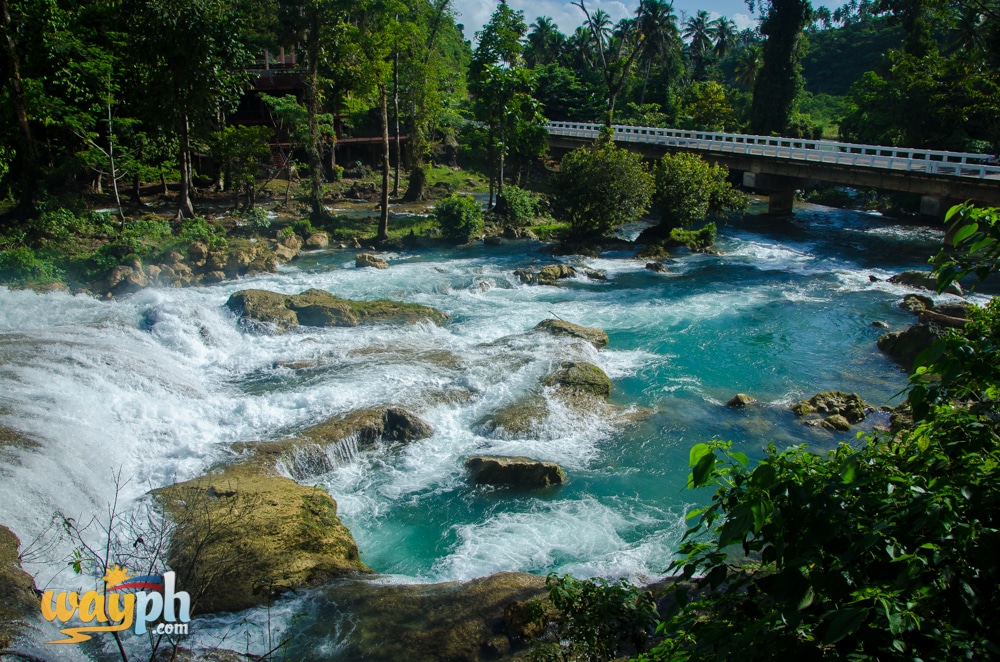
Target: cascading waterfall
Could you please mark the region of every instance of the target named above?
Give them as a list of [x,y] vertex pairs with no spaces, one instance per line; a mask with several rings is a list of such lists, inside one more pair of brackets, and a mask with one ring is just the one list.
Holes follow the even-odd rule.
[[[791,222],[750,216],[720,229],[720,255],[690,255],[668,260],[669,273],[657,274],[620,255],[566,261],[607,272],[608,282],[573,279],[558,287],[519,285],[512,270],[553,259],[525,243],[391,255],[388,271],[354,269],[353,253],[334,250],[310,254],[276,274],[200,288],[145,291],[112,303],[81,296],[0,290],[0,424],[24,432],[28,445],[0,447],[0,520],[27,542],[40,535],[56,512],[79,519],[101,514],[116,494],[111,475],[119,470],[127,480],[118,497],[131,504],[152,488],[192,478],[231,456],[231,443],[282,439],[318,422],[364,407],[395,405],[410,408],[434,426],[434,436],[405,446],[361,451],[356,438],[284,459],[282,471],[306,484],[320,484],[334,496],[367,564],[398,582],[464,580],[503,570],[625,577],[641,583],[662,576],[684,528],[684,512],[707,495],[683,491],[689,445],[717,436],[758,457],[763,445],[807,442],[821,449],[854,437],[805,428],[786,411],[788,403],[828,388],[854,391],[880,406],[906,385],[905,374],[878,352],[876,319],[901,329],[914,319],[894,305],[907,290],[883,281],[894,272],[924,266],[943,234],[853,212],[805,206]],[[298,328],[280,336],[244,334],[223,304],[232,292],[251,287],[295,294],[313,286],[351,299],[391,298],[433,306],[450,314],[450,323],[332,329]],[[583,415],[551,402],[548,415],[529,436],[489,433],[480,424],[486,415],[534,393],[541,377],[567,359],[596,363],[613,379],[612,401],[633,410],[629,422]],[[526,494],[471,486],[462,461],[474,454],[525,455],[562,464],[570,477],[567,485],[544,493]],[[608,330],[612,343],[601,352],[584,343],[527,332],[542,319],[553,317]],[[752,413],[727,410],[721,404],[738,391],[773,405]],[[61,569],[36,559],[25,564],[42,585],[67,581]],[[199,638],[211,638],[240,619],[205,618]],[[287,624],[296,609],[284,605],[270,616]],[[259,611],[241,617],[260,622]]]

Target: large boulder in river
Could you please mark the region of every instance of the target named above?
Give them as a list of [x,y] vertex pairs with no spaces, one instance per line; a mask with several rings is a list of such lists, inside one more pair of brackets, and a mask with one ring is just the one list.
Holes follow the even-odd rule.
[[306,249],[313,250],[326,248],[329,244],[329,238],[327,233],[322,231],[311,234],[305,241],[303,247]]
[[535,488],[544,488],[565,483],[565,473],[557,463],[538,461],[523,456],[511,457],[476,456],[466,459],[465,466],[475,484],[481,484]]
[[605,347],[609,341],[608,335],[604,330],[597,328],[580,326],[572,323],[557,319],[546,319],[536,325],[532,330],[538,332],[545,332],[554,335],[564,335],[574,337],[588,342],[598,349]]
[[379,269],[385,269],[389,267],[388,262],[369,253],[361,253],[356,255],[356,268],[362,268],[371,267]]
[[819,392],[808,400],[802,401],[792,406],[792,411],[799,416],[805,416],[811,414],[818,414],[827,416],[840,415],[850,423],[857,423],[863,421],[866,415],[865,405],[859,395],[837,391]]
[[890,356],[907,369],[911,369],[916,358],[921,352],[928,348],[939,338],[943,335],[943,330],[937,324],[929,323],[922,323],[912,326],[904,331],[894,332],[881,336],[877,342],[878,348]]
[[20,541],[14,533],[4,526],[0,525],[0,649],[7,649],[23,630],[26,622],[35,617],[38,611],[38,601],[33,578],[21,568],[19,553]]
[[241,321],[253,328],[263,324],[275,327],[279,332],[298,325],[323,327],[328,326],[356,326],[360,324],[383,323],[411,323],[429,320],[436,323],[442,323],[448,319],[445,314],[430,307],[387,300],[380,300],[364,302],[342,299],[322,290],[311,289],[296,295],[286,295],[263,290],[244,290],[234,293],[225,304],[241,317]]
[[175,526],[167,554],[167,563],[178,571],[178,584],[192,595],[192,609],[197,612],[237,611],[271,602],[276,595],[288,590],[327,582],[333,578],[371,571],[360,559],[357,547],[349,531],[337,518],[337,503],[321,488],[303,486],[288,478],[258,474],[246,467],[237,466],[219,474],[212,474],[152,491]]
[[[915,270],[908,270],[895,275],[889,278],[888,282],[915,288],[928,290],[937,292],[937,280],[933,273]],[[962,290],[959,283],[953,281],[943,292],[962,296]]]
[[611,382],[607,375],[598,366],[584,362],[569,361],[563,363],[558,370],[548,375],[543,381],[543,385],[550,387],[556,387],[560,392],[575,396],[592,396],[605,400],[610,396],[611,388]]

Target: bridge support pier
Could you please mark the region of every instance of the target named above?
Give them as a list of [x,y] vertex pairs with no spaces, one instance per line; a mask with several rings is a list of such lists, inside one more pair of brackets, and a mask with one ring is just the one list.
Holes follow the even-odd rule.
[[793,213],[794,193],[800,182],[800,178],[746,171],[743,175],[743,187],[760,191],[768,196],[768,214],[778,216],[788,216]]

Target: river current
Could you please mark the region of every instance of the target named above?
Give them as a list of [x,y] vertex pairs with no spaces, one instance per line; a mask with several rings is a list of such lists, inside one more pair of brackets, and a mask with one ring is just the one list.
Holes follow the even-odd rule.
[[[105,509],[114,495],[113,473],[128,479],[119,496],[128,505],[154,487],[193,478],[226,457],[230,442],[275,439],[356,408],[398,403],[415,411],[435,428],[434,436],[397,449],[343,456],[334,471],[306,479],[330,491],[368,566],[399,583],[465,580],[505,570],[627,578],[640,584],[663,576],[685,528],[684,513],[710,496],[685,490],[689,446],[717,436],[756,458],[772,440],[779,447],[805,442],[819,451],[855,437],[806,427],[788,411],[788,405],[824,389],[856,392],[872,405],[897,404],[907,375],[877,350],[878,320],[900,330],[915,320],[896,306],[908,289],[883,281],[904,269],[923,268],[942,242],[943,231],[862,213],[802,204],[792,219],[777,220],[753,213],[720,226],[719,255],[679,255],[666,261],[669,273],[653,273],[629,253],[606,253],[596,259],[568,257],[558,261],[607,272],[607,282],[578,277],[556,287],[521,285],[512,271],[556,262],[533,241],[391,254],[389,270],[355,269],[353,251],[312,252],[276,273],[194,289],[151,289],[108,303],[84,296],[0,290],[0,424],[25,432],[38,446],[0,448],[0,521],[28,542],[46,528],[56,511],[82,520]],[[245,334],[224,304],[231,293],[247,287],[294,293],[313,287],[355,299],[390,298],[433,306],[450,315],[449,324],[321,329],[300,327],[282,335]],[[568,358],[595,362],[613,379],[612,401],[632,410],[639,422],[627,423],[574,413],[559,407],[525,439],[484,435],[479,420],[527,393],[550,368]],[[539,494],[472,487],[463,468],[464,457],[481,454],[524,455],[561,464],[569,483]],[[611,341],[606,350],[526,331],[550,317],[607,330]],[[64,581],[50,564],[27,562],[40,586]],[[241,619],[264,618],[255,613],[204,620],[202,638]],[[748,393],[766,405],[741,411],[722,405],[736,392]],[[278,628],[294,628],[294,598],[271,611]],[[253,650],[267,650],[266,640],[240,641]],[[866,425],[885,422],[876,413]]]

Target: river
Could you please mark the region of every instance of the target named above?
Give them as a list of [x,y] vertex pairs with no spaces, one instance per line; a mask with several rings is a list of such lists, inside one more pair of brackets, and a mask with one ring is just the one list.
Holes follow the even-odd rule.
[[[345,459],[335,471],[307,479],[330,491],[368,566],[398,582],[465,580],[504,570],[612,577],[644,582],[662,577],[685,527],[684,513],[709,495],[684,490],[689,446],[717,436],[756,458],[770,440],[780,447],[803,442],[820,451],[856,435],[807,428],[788,411],[788,405],[824,389],[856,392],[873,405],[896,404],[907,375],[877,350],[878,320],[900,330],[915,320],[896,305],[909,290],[883,281],[904,269],[923,268],[943,239],[943,231],[857,212],[801,204],[792,219],[776,220],[753,212],[720,228],[718,255],[680,255],[667,261],[669,273],[653,273],[628,253],[604,253],[599,259],[558,258],[570,264],[607,271],[607,282],[576,277],[557,287],[521,285],[513,269],[555,262],[533,241],[389,254],[389,270],[354,269],[354,252],[331,250],[309,254],[273,274],[189,289],[151,289],[108,303],[89,297],[0,290],[0,424],[21,430],[40,445],[32,448],[0,448],[0,520],[27,542],[40,535],[57,511],[82,520],[105,511],[114,494],[114,472],[128,479],[119,494],[127,506],[152,488],[195,477],[225,457],[229,442],[273,439],[360,407],[395,403],[412,408],[434,427],[435,435],[407,446]],[[223,304],[234,291],[252,287],[291,293],[317,287],[351,299],[389,298],[425,304],[449,313],[449,324],[294,330],[281,336],[244,334]],[[477,425],[484,416],[526,394],[555,363],[568,357],[594,362],[612,378],[612,400],[639,415],[637,424],[572,413],[557,407],[529,438],[493,438]],[[520,493],[471,486],[462,459],[475,454],[525,455],[562,464],[569,483],[542,493]],[[606,350],[526,331],[551,316],[609,332]],[[278,629],[296,627],[294,599],[271,613]],[[741,411],[722,406],[736,392],[748,393],[766,405]],[[27,562],[40,585],[62,581],[50,563]],[[204,638],[239,619],[206,619]],[[469,394],[468,400],[439,397],[442,392]],[[266,641],[255,639],[249,648],[266,651]],[[874,414],[863,429],[886,419]]]

